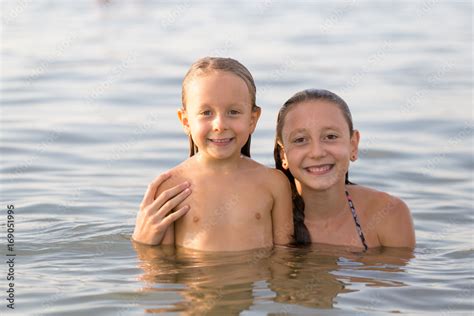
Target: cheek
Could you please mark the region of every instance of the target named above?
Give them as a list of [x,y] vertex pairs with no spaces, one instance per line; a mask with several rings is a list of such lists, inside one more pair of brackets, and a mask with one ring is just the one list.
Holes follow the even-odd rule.
[[345,158],[349,159],[350,158],[351,150],[350,146],[341,146],[334,148],[333,151],[334,154],[341,158]]
[[293,175],[295,176],[299,175],[300,171],[300,166],[301,168],[303,158],[299,155],[294,153],[291,154],[286,156],[287,158],[288,168]]
[[339,167],[347,171],[348,167],[349,169],[350,161],[350,148],[346,147],[342,147],[335,149],[332,153],[334,157],[338,160]]
[[194,118],[189,120],[189,124],[192,130],[198,131],[203,130],[205,129],[208,124],[203,120],[201,120]]
[[351,151],[351,147],[349,143],[346,141],[339,140],[341,141],[331,142],[329,142],[325,143],[325,150],[330,154],[336,157],[342,157],[350,155]]
[[247,119],[242,119],[244,120],[240,120],[233,122],[233,128],[235,131],[242,132],[249,132],[252,126],[251,123],[251,121]]
[[200,139],[206,138],[209,133],[209,131],[201,124],[190,124],[190,128],[189,130],[192,137],[195,142],[199,143],[202,140]]
[[297,165],[299,161],[301,161],[303,154],[298,148],[289,146],[289,147],[286,148],[285,153],[286,158],[290,168]]

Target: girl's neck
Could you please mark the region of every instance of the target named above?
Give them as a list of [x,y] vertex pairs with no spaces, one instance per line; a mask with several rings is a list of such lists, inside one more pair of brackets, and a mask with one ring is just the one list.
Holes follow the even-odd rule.
[[230,173],[240,168],[241,163],[243,158],[241,154],[225,159],[216,159],[210,158],[198,152],[194,157],[195,160],[199,167],[209,170],[215,171],[222,174]]
[[296,184],[298,191],[303,198],[305,205],[305,218],[310,221],[323,220],[336,217],[346,210],[347,205],[347,201],[345,193],[345,184],[343,183],[335,185],[325,190],[315,190],[303,185],[298,181],[296,179]]

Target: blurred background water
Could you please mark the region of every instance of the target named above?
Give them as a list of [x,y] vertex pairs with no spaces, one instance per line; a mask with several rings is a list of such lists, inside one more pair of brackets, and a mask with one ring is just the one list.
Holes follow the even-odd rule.
[[[9,204],[15,205],[15,314],[74,315],[139,315],[144,313],[231,314],[253,315],[284,314],[473,314],[473,136],[472,85],[472,1],[320,1],[316,2],[246,1],[237,3],[182,1],[93,1],[1,0],[1,201],[2,261],[6,259],[6,209]],[[297,91],[312,87],[330,89],[343,97],[351,107],[356,127],[362,132],[360,159],[350,168],[352,181],[392,193],[404,199],[412,210],[417,234],[417,248],[412,252],[384,248],[363,255],[336,248],[260,250],[234,254],[204,254],[163,248],[135,247],[130,243],[136,212],[146,186],[155,176],[187,158],[187,142],[175,114],[180,104],[181,81],[192,61],[205,56],[233,56],[249,68],[257,83],[257,102],[264,110],[252,143],[252,153],[255,160],[272,167],[272,151],[276,114],[281,104]],[[8,314],[6,297],[8,265],[1,265],[1,313]]]

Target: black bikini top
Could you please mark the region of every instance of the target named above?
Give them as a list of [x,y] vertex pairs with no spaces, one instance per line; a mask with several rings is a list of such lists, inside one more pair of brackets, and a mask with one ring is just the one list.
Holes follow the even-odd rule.
[[365,250],[369,249],[368,248],[362,229],[357,216],[352,199],[347,190],[345,192],[352,214],[356,227],[356,229],[363,245]]

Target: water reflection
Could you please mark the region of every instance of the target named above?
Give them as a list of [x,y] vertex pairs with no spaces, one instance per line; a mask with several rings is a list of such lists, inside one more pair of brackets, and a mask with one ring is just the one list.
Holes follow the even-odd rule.
[[274,302],[287,311],[298,312],[298,307],[306,307],[324,309],[333,308],[337,303],[336,297],[348,293],[356,292],[361,285],[373,287],[384,287],[405,286],[398,274],[405,273],[405,268],[413,256],[413,252],[409,250],[384,248],[362,253],[332,246],[316,245],[305,248],[295,248],[277,247],[273,249],[261,249],[241,252],[219,253],[202,252],[180,248],[168,247],[151,247],[132,243],[138,255],[143,273],[140,278],[145,284],[142,291],[146,293],[158,292],[166,297],[166,303],[153,302],[144,307],[147,313],[185,311],[190,314],[237,314],[258,304]]

